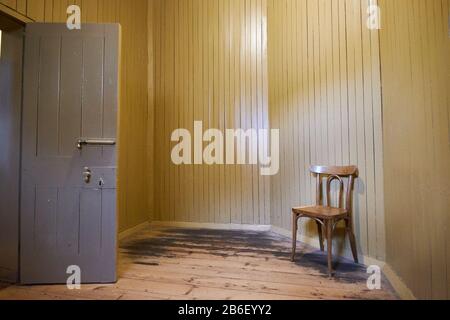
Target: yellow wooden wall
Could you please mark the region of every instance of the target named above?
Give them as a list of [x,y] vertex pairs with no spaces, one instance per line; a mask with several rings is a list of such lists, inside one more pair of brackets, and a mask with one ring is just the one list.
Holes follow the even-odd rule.
[[450,111],[449,100],[450,94],[450,39],[448,22],[449,16],[449,0],[383,0],[381,3],[383,15],[383,29],[381,33],[381,50],[384,116],[384,132],[385,164],[387,261],[418,298],[450,299],[450,146],[449,117]]
[[[315,181],[308,170],[310,165],[357,165],[361,173],[355,188],[355,223],[359,252],[373,258],[383,259],[385,252],[383,194],[381,100],[378,31],[370,31],[366,26],[368,0],[269,0],[268,17],[270,121],[272,128],[281,128],[281,173],[271,180],[271,221],[273,225],[289,230],[291,225],[291,208],[300,205],[310,205],[315,203]],[[317,239],[317,231],[315,224],[309,222],[301,228],[303,233]]]
[[0,0],[0,2],[38,22],[66,22],[67,18],[66,10],[69,5],[76,4],[80,6],[82,11],[82,22],[101,23],[120,23],[122,27],[121,98],[121,127],[120,138],[121,142],[119,159],[120,163],[119,222],[120,232],[144,222],[149,218],[148,183],[149,178],[147,175],[148,163],[147,159],[148,99],[147,73],[148,59],[147,10],[148,6],[147,0],[7,0]]
[[155,24],[154,28],[155,72],[155,220],[193,222],[260,224],[270,224],[269,207],[269,177],[261,177],[258,166],[174,166],[170,160],[171,149],[175,144],[170,142],[171,134],[174,129],[185,128],[193,132],[193,120],[203,121],[205,129],[214,128],[223,130],[227,128],[268,128],[267,66],[266,37],[266,0],[155,0]]

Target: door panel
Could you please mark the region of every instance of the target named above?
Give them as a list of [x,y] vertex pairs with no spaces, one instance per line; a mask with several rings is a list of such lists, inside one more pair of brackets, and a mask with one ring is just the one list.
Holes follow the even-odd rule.
[[[65,283],[69,276],[66,272],[68,267],[73,265],[80,266],[82,283],[95,283],[112,282],[116,281],[117,231],[116,197],[117,146],[84,146],[80,151],[77,147],[77,141],[82,138],[91,139],[116,139],[118,106],[119,44],[120,30],[118,25],[82,25],[82,31],[69,31],[64,24],[31,24],[27,27],[25,44],[23,136],[21,234],[21,282],[26,284],[49,283]],[[83,179],[88,167],[90,175],[88,183]]]
[[80,38],[63,38],[61,45],[61,84],[60,101],[61,105],[66,107],[60,109],[59,116],[59,126],[65,129],[59,131],[60,154],[63,156],[71,157],[73,153],[73,141],[80,136],[80,127],[82,111],[79,106],[82,104],[82,95],[83,63],[82,50],[83,40]]
[[79,189],[75,188],[61,188],[58,193],[57,226],[58,233],[56,242],[57,240],[58,249],[70,255],[74,255],[78,254],[78,228],[74,228],[73,226],[78,226],[79,222]]
[[61,62],[60,57],[61,41],[59,37],[53,36],[41,38],[39,44],[39,57],[38,82],[39,90],[38,95],[37,130],[37,157],[55,157],[59,155],[58,148],[58,140],[59,126],[58,121],[60,104],[59,103],[60,92],[59,87],[60,82],[59,79]]

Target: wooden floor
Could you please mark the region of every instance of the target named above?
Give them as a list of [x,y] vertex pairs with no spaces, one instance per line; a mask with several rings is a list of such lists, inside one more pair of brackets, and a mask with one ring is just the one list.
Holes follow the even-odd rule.
[[382,290],[369,291],[366,286],[367,276],[365,268],[342,259],[336,262],[337,273],[335,279],[329,279],[326,275],[326,258],[324,254],[303,245],[299,245],[298,261],[294,263],[289,261],[290,244],[288,239],[269,232],[207,230],[168,228],[153,228],[136,234],[123,241],[120,247],[119,270],[119,280],[117,284],[109,285],[83,285],[81,290],[69,290],[64,286],[12,286],[0,285],[0,299],[135,299],[229,299],[233,300],[250,299],[256,300],[301,299],[397,299],[387,281],[383,279]]

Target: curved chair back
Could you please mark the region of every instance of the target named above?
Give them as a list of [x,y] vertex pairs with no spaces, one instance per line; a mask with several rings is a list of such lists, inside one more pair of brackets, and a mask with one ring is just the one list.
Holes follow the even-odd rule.
[[[310,172],[317,175],[316,192],[316,205],[322,205],[331,206],[331,185],[334,180],[339,180],[339,208],[344,208],[350,213],[352,213],[353,203],[353,192],[355,179],[359,177],[359,172],[357,166],[313,166],[310,168]],[[323,196],[323,181],[326,177],[326,198],[324,199]],[[344,178],[348,178],[347,186],[345,189]],[[344,196],[345,191],[345,208],[343,203]],[[322,201],[326,199],[326,204]]]

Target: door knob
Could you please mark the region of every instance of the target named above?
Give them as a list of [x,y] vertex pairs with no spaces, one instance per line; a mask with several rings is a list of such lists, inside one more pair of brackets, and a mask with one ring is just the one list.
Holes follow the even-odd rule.
[[86,184],[89,184],[91,180],[92,174],[91,169],[90,171],[89,167],[85,167],[84,170],[83,175],[83,179]]

